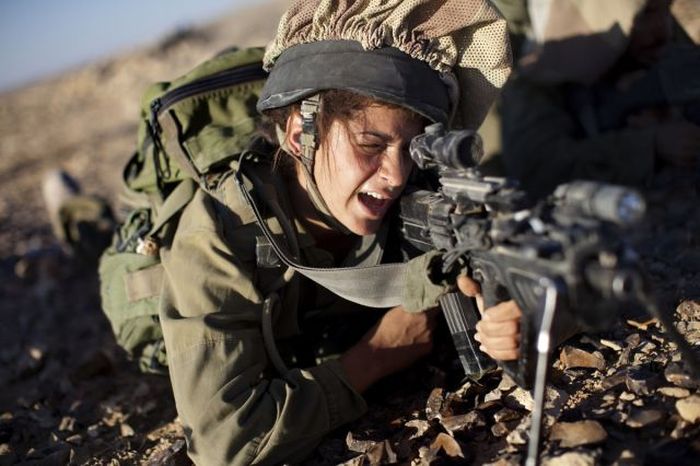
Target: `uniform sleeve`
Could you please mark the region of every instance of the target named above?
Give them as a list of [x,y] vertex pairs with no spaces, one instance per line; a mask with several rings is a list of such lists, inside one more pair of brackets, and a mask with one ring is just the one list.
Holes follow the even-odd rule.
[[622,129],[588,137],[576,137],[577,129],[575,120],[568,114],[559,90],[555,87],[547,88],[535,85],[522,78],[509,83],[504,91],[502,112],[503,152],[504,163],[509,174],[519,179],[527,190],[538,197],[551,191],[560,183],[576,179],[588,179],[628,185],[642,185],[648,182],[654,171],[654,147],[655,129]]
[[165,277],[160,313],[175,401],[188,438],[188,452],[196,464],[276,464],[298,461],[307,455],[328,431],[359,416],[367,409],[363,398],[350,387],[338,362],[333,361],[306,370],[294,369],[282,379],[269,365],[260,328],[262,298],[254,286],[252,266],[234,253],[217,230],[212,201],[198,194],[184,212],[170,248],[165,248],[162,254]]

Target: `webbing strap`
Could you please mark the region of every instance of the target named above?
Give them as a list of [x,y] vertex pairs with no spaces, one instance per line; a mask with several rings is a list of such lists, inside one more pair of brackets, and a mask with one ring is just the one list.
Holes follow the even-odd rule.
[[186,178],[179,183],[177,187],[173,190],[155,214],[152,226],[147,236],[154,235],[176,214],[192,199],[196,190],[197,186],[194,180],[190,178]]
[[[406,264],[402,263],[386,264],[364,267],[324,268],[316,268],[304,266],[296,262],[288,256],[275,238],[261,214],[252,196],[246,188],[241,176],[242,164],[233,176],[244,198],[254,213],[257,222],[274,251],[284,264],[343,298],[364,306],[378,308],[399,306],[402,302]],[[288,221],[279,207],[276,203],[270,203],[273,213],[277,217],[281,224]],[[255,184],[254,176],[250,179]]]

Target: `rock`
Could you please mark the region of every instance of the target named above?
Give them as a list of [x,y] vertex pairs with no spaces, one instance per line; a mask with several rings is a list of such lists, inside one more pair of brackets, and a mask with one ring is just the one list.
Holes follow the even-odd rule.
[[454,438],[444,433],[439,433],[435,439],[431,444],[429,448],[432,451],[438,452],[439,450],[443,450],[449,457],[454,458],[464,458],[464,454],[460,445]]
[[689,396],[691,392],[687,389],[678,387],[662,387],[657,389],[657,392],[669,397],[676,398],[684,398]]
[[671,363],[665,368],[664,375],[667,381],[675,385],[683,388],[687,388],[691,389],[696,387],[696,382],[692,379],[690,375],[684,371],[678,363]]
[[494,414],[494,420],[497,422],[506,422],[518,419],[522,416],[520,413],[514,410],[507,408],[503,408]]
[[508,374],[504,373],[503,372],[501,380],[497,388],[502,392],[506,392],[516,387],[516,383],[515,382]]
[[492,401],[501,400],[502,396],[503,396],[501,390],[497,388],[487,393],[484,397],[484,402],[488,402]]
[[[547,386],[544,407],[545,413],[556,418],[560,413],[564,405],[568,399],[568,394],[562,390],[557,389],[551,386]],[[530,392],[518,387],[505,397],[505,401],[510,403],[510,406],[517,409],[524,409],[531,412],[534,406],[534,401]]]
[[637,367],[631,367],[627,369],[626,380],[626,385],[629,390],[638,395],[648,395],[652,393],[654,389],[658,387],[661,383],[659,375],[643,368]]
[[683,419],[689,422],[693,423],[697,423],[700,419],[700,395],[693,395],[686,398],[677,401],[675,405],[678,412]]
[[643,428],[659,422],[665,417],[663,412],[659,410],[650,409],[648,410],[635,410],[630,413],[627,418],[626,423],[630,428]]
[[594,466],[596,463],[596,458],[591,453],[585,452],[568,452],[559,456],[553,457],[545,458],[542,464],[544,466]]
[[507,434],[509,431],[508,427],[502,422],[496,422],[491,428],[491,433],[496,437],[501,437]]
[[516,387],[513,391],[506,396],[506,400],[515,402],[517,406],[531,412],[534,406],[534,401],[530,392],[520,387]]
[[71,436],[70,436],[65,439],[68,443],[78,446],[82,444],[83,440],[82,436],[80,434],[76,434]]
[[17,363],[17,377],[21,379],[27,378],[32,376],[39,372],[44,366],[46,358],[43,350],[36,346],[29,346],[26,351],[21,354],[18,362]]
[[576,368],[592,368],[600,370],[603,370],[605,366],[605,361],[603,355],[597,351],[590,353],[581,349],[570,346],[565,346],[560,353],[560,360],[565,369]]
[[627,320],[627,323],[631,326],[636,328],[640,330],[647,331],[650,326],[654,326],[658,324],[658,320],[656,318],[652,318],[645,321],[641,321],[641,322],[633,320]]
[[618,352],[622,350],[622,346],[614,341],[605,339],[601,339],[600,342],[602,345],[612,349],[615,351],[619,351]]
[[378,442],[370,440],[363,440],[355,439],[352,432],[348,431],[346,438],[346,445],[349,450],[360,453],[365,453],[373,446]]
[[636,398],[634,394],[629,392],[628,392],[625,391],[620,394],[619,399],[625,401],[631,401],[635,399]]
[[177,439],[167,449],[160,451],[153,456],[146,462],[145,466],[182,466],[191,465],[191,462],[188,457],[187,454],[186,444],[184,439]]
[[430,423],[428,421],[417,419],[406,422],[405,426],[411,428],[415,428],[417,432],[410,436],[410,439],[413,439],[421,437],[428,431],[430,427]]
[[451,432],[466,430],[478,427],[483,427],[486,423],[483,414],[478,411],[474,410],[462,415],[451,416],[440,419],[442,426],[446,429]]
[[122,423],[121,425],[120,423],[120,433],[121,437],[131,437],[135,435],[135,431],[134,430],[130,425],[126,423]]
[[632,333],[625,338],[625,342],[626,342],[628,348],[633,349],[634,349],[639,345],[641,341],[641,336],[637,333]]
[[66,431],[73,432],[75,428],[75,424],[76,420],[74,417],[68,416],[64,416],[61,420],[58,427],[59,431]]
[[522,420],[514,430],[510,432],[506,438],[507,443],[511,445],[526,445],[528,438],[528,431],[530,427],[531,421],[530,415]]
[[98,424],[93,424],[88,427],[87,432],[88,436],[92,438],[97,438],[100,434],[100,425]]
[[601,382],[601,388],[606,391],[610,390],[619,386],[626,383],[626,371],[620,371],[615,374],[605,378]]
[[574,422],[558,422],[553,425],[550,436],[550,440],[559,440],[562,447],[569,448],[578,446],[595,444],[603,441],[607,439],[607,433],[599,422],[591,420],[585,420]]
[[425,411],[427,420],[431,420],[437,418],[440,414],[440,413],[444,399],[444,390],[441,388],[434,388],[431,392],[427,400],[426,405]]
[[700,301],[688,300],[680,303],[676,309],[676,313],[679,319],[683,321],[700,321]]

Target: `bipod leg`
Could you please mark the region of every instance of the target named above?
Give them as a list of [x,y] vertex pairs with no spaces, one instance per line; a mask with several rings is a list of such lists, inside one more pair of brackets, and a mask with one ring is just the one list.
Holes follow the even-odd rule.
[[541,450],[541,440],[547,377],[549,368],[549,357],[551,353],[551,335],[552,325],[556,311],[559,293],[556,285],[551,279],[541,278],[540,283],[546,291],[543,315],[537,338],[537,358],[533,398],[534,402],[528,444],[528,453],[525,466],[539,466],[539,457]]

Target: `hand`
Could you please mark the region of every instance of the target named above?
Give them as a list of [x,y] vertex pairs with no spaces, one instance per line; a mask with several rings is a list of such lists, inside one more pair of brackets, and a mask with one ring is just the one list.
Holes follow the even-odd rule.
[[466,276],[460,276],[457,281],[458,288],[465,295],[476,299],[478,308],[482,315],[481,321],[477,323],[475,339],[482,344],[480,349],[494,359],[499,360],[513,360],[518,358],[520,343],[520,321],[522,312],[516,303],[512,300],[500,303],[488,309],[483,310],[483,300],[478,283]]
[[700,127],[683,119],[663,124],[659,128],[656,134],[655,145],[656,151],[660,158],[675,166],[690,167],[697,163],[700,156]]
[[388,311],[373,328],[369,330],[357,344],[344,353],[340,360],[347,377],[352,386],[361,393],[376,381],[390,374],[405,368],[430,352],[432,348],[432,333],[435,327],[436,317],[438,310],[434,309],[419,313],[408,313],[399,306]]

